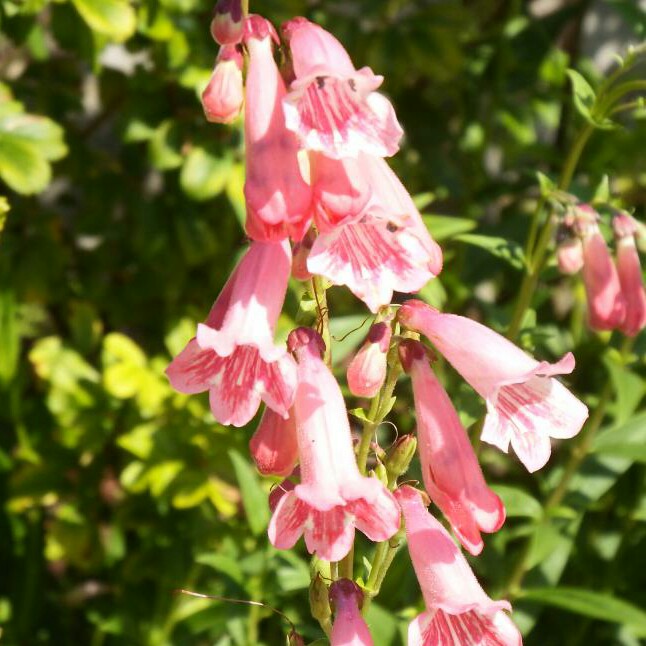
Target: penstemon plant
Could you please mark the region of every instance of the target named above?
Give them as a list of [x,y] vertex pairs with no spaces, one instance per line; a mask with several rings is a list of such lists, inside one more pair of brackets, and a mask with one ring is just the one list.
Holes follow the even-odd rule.
[[[435,308],[415,298],[393,300],[395,292],[413,295],[442,271],[442,251],[430,235],[412,198],[384,159],[397,153],[403,133],[390,101],[378,91],[383,79],[368,68],[357,69],[335,36],[304,18],[292,18],[280,30],[236,0],[220,0],[210,30],[221,47],[213,74],[202,98],[207,120],[229,124],[244,110],[246,232],[251,242],[194,338],[166,369],[172,387],[183,393],[209,392],[211,410],[218,423],[240,427],[250,422],[263,402],[266,408],[250,444],[251,456],[261,474],[284,478],[270,496],[269,541],[278,549],[291,550],[302,537],[313,561],[310,595],[312,613],[334,646],[374,643],[363,615],[376,597],[397,551],[406,543],[427,609],[409,623],[408,645],[516,645],[523,642],[507,600],[492,600],[481,587],[457,543],[474,557],[484,549],[483,534],[499,531],[507,516],[501,498],[488,486],[464,426],[434,367],[441,356],[487,404],[478,439],[516,457],[530,473],[543,468],[550,458],[553,440],[577,437],[588,417],[588,408],[556,378],[573,372],[576,361],[570,352],[554,363],[535,359],[515,344],[555,239],[558,264],[564,273],[582,272],[592,329],[618,330],[632,338],[646,325],[646,300],[636,243],[641,227],[628,213],[615,208],[612,223],[617,242],[616,266],[600,231],[598,211],[567,192],[584,147],[596,127],[606,128],[611,116],[625,108],[624,97],[645,88],[641,81],[622,81],[638,52],[634,51],[595,97],[573,77],[586,124],[574,144],[557,185],[545,178],[527,241],[527,269],[506,337],[475,320]],[[359,440],[354,443],[342,390],[332,371],[333,347],[326,292],[330,285],[345,286],[366,305],[373,320],[364,343],[347,367],[347,384],[353,396],[371,401],[367,411],[355,412],[364,421]],[[375,442],[377,430],[393,409],[404,374],[411,378],[417,434],[401,436],[386,453]],[[290,278],[304,282],[306,292],[299,315],[303,321],[314,302],[313,324],[292,330],[284,347],[273,340]],[[604,394],[546,507],[558,506],[602,419],[609,394]],[[375,544],[366,577],[358,576],[354,558],[357,529]],[[529,565],[523,553],[505,591],[514,596]],[[422,482],[405,480],[414,454],[419,454]],[[427,510],[431,501],[445,523]],[[303,643],[294,628],[289,643]]]

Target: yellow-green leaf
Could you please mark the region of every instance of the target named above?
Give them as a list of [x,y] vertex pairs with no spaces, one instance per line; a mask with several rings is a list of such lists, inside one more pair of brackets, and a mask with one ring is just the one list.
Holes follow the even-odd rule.
[[124,41],[134,33],[136,28],[136,15],[134,9],[127,0],[73,0],[73,3],[87,24],[93,29],[112,38],[117,41]]

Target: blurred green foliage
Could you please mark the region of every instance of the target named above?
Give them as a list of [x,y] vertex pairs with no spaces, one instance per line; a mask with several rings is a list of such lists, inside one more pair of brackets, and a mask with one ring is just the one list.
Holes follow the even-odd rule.
[[[0,640],[8,644],[241,645],[283,643],[287,627],[266,608],[242,606],[173,594],[178,587],[240,599],[258,599],[285,612],[309,641],[322,636],[308,609],[309,560],[303,549],[281,553],[268,545],[266,496],[272,483],[258,477],[248,458],[247,443],[253,428],[225,429],[212,421],[205,397],[188,397],[172,392],[162,372],[206,313],[243,248],[243,155],[240,125],[214,127],[203,118],[199,97],[217,54],[208,29],[212,4],[207,0],[0,0],[0,178],[0,298]],[[599,83],[601,49],[642,39],[646,17],[634,1],[529,3],[512,0],[265,1],[251,6],[277,23],[299,13],[319,21],[344,41],[358,66],[369,65],[382,75],[406,131],[405,146],[392,163],[427,215],[427,225],[445,247],[445,271],[421,293],[430,303],[479,318],[501,330],[507,325],[525,261],[523,247],[539,186],[555,178],[574,133],[589,118],[590,94]],[[541,504],[561,475],[569,448],[556,450],[549,469],[529,477],[514,459],[484,448],[481,455],[488,476],[507,504],[509,520],[473,564],[492,596],[501,593],[528,536],[530,570],[514,607],[528,644],[638,644],[646,629],[646,486],[645,338],[638,339],[629,364],[619,359],[615,341],[585,331],[582,287],[550,266],[522,330],[521,343],[547,359],[574,350],[579,365],[569,384],[593,407],[609,378],[615,395],[604,425],[562,503],[545,519]],[[643,220],[646,208],[646,117],[638,106],[617,116],[617,128],[597,131],[583,156],[573,190],[582,200],[597,196],[632,209]],[[378,646],[401,644],[407,623],[422,606],[407,552],[401,550],[368,617]],[[338,374],[343,379],[343,358],[363,339],[365,312],[347,292],[333,288],[329,294]],[[483,404],[446,368],[444,376],[466,425],[482,416]],[[410,399],[400,397],[391,416],[401,432],[413,430]],[[293,284],[280,325],[283,335],[293,326],[300,290]]]

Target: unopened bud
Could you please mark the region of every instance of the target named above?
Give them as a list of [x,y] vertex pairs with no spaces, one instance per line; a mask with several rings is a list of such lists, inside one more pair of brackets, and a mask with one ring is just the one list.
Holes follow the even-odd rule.
[[293,629],[288,635],[287,642],[289,646],[304,646],[305,643],[303,637],[297,633]]
[[317,573],[310,584],[309,591],[309,597],[311,613],[314,618],[322,624],[328,622],[332,614],[330,606],[328,588],[319,574]]
[[287,420],[270,408],[266,408],[256,431],[249,442],[250,453],[259,471],[264,475],[290,476],[298,460],[298,452],[295,421],[291,411]]
[[379,322],[372,326],[362,347],[349,364],[347,372],[348,385],[351,391],[355,396],[372,398],[377,394],[385,381],[387,369],[387,355],[390,344],[392,333],[390,325],[385,322]]
[[230,123],[238,117],[242,108],[244,97],[242,72],[243,62],[242,56],[235,46],[228,45],[221,48],[210,80],[202,95],[202,103],[205,115],[209,122],[222,123]]
[[307,260],[315,239],[315,234],[311,229],[301,241],[295,244],[293,250],[292,271],[292,275],[296,280],[305,281],[311,279],[312,275],[307,268]]
[[409,434],[403,436],[396,441],[389,451],[385,463],[385,467],[389,477],[392,482],[402,475],[406,473],[415,454],[417,446],[417,440],[415,436]]
[[210,27],[211,34],[215,41],[221,45],[235,45],[241,41],[243,32],[243,16],[241,0],[219,0],[216,5]]
[[577,237],[571,237],[559,242],[556,252],[558,266],[561,273],[566,274],[574,274],[581,270],[583,266],[583,248],[581,240]]

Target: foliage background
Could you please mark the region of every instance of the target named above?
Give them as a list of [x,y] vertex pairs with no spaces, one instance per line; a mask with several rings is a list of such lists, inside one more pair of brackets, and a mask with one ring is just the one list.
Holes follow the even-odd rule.
[[[170,390],[162,371],[202,320],[244,246],[241,129],[207,124],[198,99],[217,52],[208,30],[212,5],[208,0],[1,0],[0,5],[0,185],[3,231],[0,241],[0,641],[7,644],[241,645],[283,643],[285,626],[266,610],[173,595],[176,588],[262,601],[285,611],[309,640],[322,637],[307,608],[308,562],[304,550],[278,553],[266,540],[268,481],[261,481],[249,465],[247,443],[253,429],[224,429],[212,421],[205,397],[183,397]],[[357,63],[381,72],[407,134],[402,152],[391,161],[428,216],[428,224],[445,249],[445,271],[422,292],[426,300],[505,329],[522,274],[522,249],[538,191],[536,170],[554,178],[581,118],[573,108],[565,69],[575,66],[594,87],[609,64],[608,52],[643,39],[646,20],[643,4],[634,0],[522,2],[518,0],[329,1],[265,0],[251,5],[276,23],[302,13],[337,33]],[[646,521],[644,384],[646,339],[638,339],[628,367],[617,359],[618,340],[586,331],[582,288],[577,279],[559,277],[551,263],[523,330],[522,343],[545,359],[573,350],[579,363],[570,383],[593,409],[603,386],[611,379],[614,400],[599,435],[563,502],[545,518],[541,504],[560,477],[571,447],[557,449],[548,469],[530,477],[514,459],[484,448],[481,455],[488,477],[507,502],[509,520],[473,564],[492,596],[502,593],[529,536],[525,599],[515,599],[515,618],[526,634],[526,644],[637,644],[646,633]],[[638,112],[623,119],[624,128],[596,132],[586,150],[573,189],[581,198],[612,196],[643,220],[646,206],[646,118]],[[369,618],[378,646],[401,644],[407,622],[422,606],[405,549],[398,556]],[[329,297],[337,339],[364,322],[365,311],[348,293],[334,288]],[[447,369],[444,377],[467,425],[483,413],[483,404]],[[334,345],[338,374],[343,379],[343,359],[362,339],[366,326]],[[414,429],[409,397],[401,397],[392,418],[402,432]],[[291,286],[279,333],[293,326],[301,291]]]

